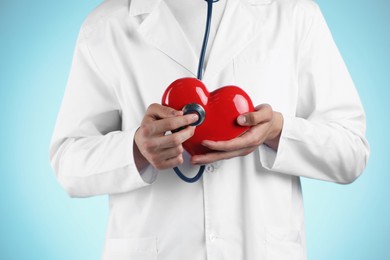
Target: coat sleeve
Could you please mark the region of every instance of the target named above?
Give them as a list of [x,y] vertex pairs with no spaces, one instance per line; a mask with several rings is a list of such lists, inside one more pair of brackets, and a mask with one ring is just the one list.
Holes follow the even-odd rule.
[[299,91],[295,116],[284,115],[284,123],[277,153],[263,144],[260,148],[260,159],[263,166],[271,171],[345,184],[352,182],[361,174],[365,167],[369,156],[369,147],[365,137],[365,114],[355,87],[318,6],[313,4],[311,23],[299,50],[297,67]]
[[78,39],[67,86],[57,120],[50,147],[50,158],[52,167],[59,182],[71,197],[84,197],[103,194],[120,193],[129,191],[149,185],[140,175],[135,165],[133,157],[133,139],[136,128],[121,132],[121,108],[113,90],[107,82],[91,56],[86,39],[81,29]]

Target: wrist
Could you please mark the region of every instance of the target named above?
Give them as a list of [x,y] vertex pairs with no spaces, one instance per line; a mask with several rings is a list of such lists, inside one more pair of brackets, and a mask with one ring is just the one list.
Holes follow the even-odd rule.
[[281,113],[277,112],[273,112],[273,121],[271,127],[271,129],[267,138],[264,143],[265,144],[276,151],[277,151],[279,145],[279,141],[281,136],[283,125],[283,117]]
[[139,148],[136,141],[136,135],[138,131],[138,129],[134,137],[133,146],[133,153],[134,161],[138,171],[140,172],[144,169],[149,165],[149,161],[144,157]]

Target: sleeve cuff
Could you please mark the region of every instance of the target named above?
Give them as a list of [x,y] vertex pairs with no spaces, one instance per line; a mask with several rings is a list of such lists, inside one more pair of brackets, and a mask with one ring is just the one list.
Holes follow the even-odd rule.
[[132,152],[131,156],[133,161],[132,165],[134,165],[134,171],[139,173],[138,176],[140,177],[139,180],[140,181],[145,183],[146,184],[150,184],[154,183],[157,178],[157,170],[156,170],[150,165],[149,165],[140,171],[138,171],[134,158],[134,152],[133,154],[134,148],[134,139],[135,133],[137,129],[133,129],[129,131],[130,137],[131,135],[131,141],[130,139],[131,146],[130,148]]
[[139,172],[140,175],[142,179],[145,183],[150,184],[154,183],[157,178],[157,171],[150,165],[149,164],[146,168]]
[[278,171],[279,166],[281,161],[283,161],[283,158],[285,155],[284,149],[285,150],[287,136],[292,122],[292,118],[287,116],[283,115],[283,127],[279,142],[278,148],[277,152],[268,146],[264,144],[260,145],[259,147],[260,161],[263,167],[268,170],[273,171]]

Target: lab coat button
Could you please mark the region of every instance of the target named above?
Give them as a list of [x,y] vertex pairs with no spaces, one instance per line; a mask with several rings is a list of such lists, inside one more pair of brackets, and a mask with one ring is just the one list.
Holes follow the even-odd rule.
[[214,161],[213,165],[215,169],[221,168],[219,167],[222,165],[222,161],[220,160],[215,162]]
[[207,165],[206,167],[206,171],[209,172],[214,172],[215,168],[212,164],[211,165]]

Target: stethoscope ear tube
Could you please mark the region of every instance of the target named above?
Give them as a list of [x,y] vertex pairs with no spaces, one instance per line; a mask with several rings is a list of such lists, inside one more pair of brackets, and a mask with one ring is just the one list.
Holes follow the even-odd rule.
[[210,28],[212,16],[212,4],[219,1],[220,0],[204,0],[206,1],[208,6],[207,11],[207,16],[205,32],[202,47],[199,62],[198,66],[197,79],[201,80],[202,78],[202,72],[204,65],[204,60],[207,47],[208,40],[210,31]]
[[[211,20],[212,16],[212,4],[220,0],[205,0],[208,6],[207,13],[207,18],[205,32],[201,52],[199,61],[197,78],[200,80],[202,79],[202,73],[207,45],[210,29]],[[199,117],[199,120],[191,125],[199,126],[203,121],[205,117],[205,112],[202,106],[194,103],[190,104],[186,105],[183,109],[184,114],[193,113],[197,113]],[[184,181],[188,183],[193,183],[199,180],[203,174],[205,169],[205,165],[201,165],[199,170],[195,177],[190,178],[186,176],[182,173],[178,167],[173,168],[178,177]]]

